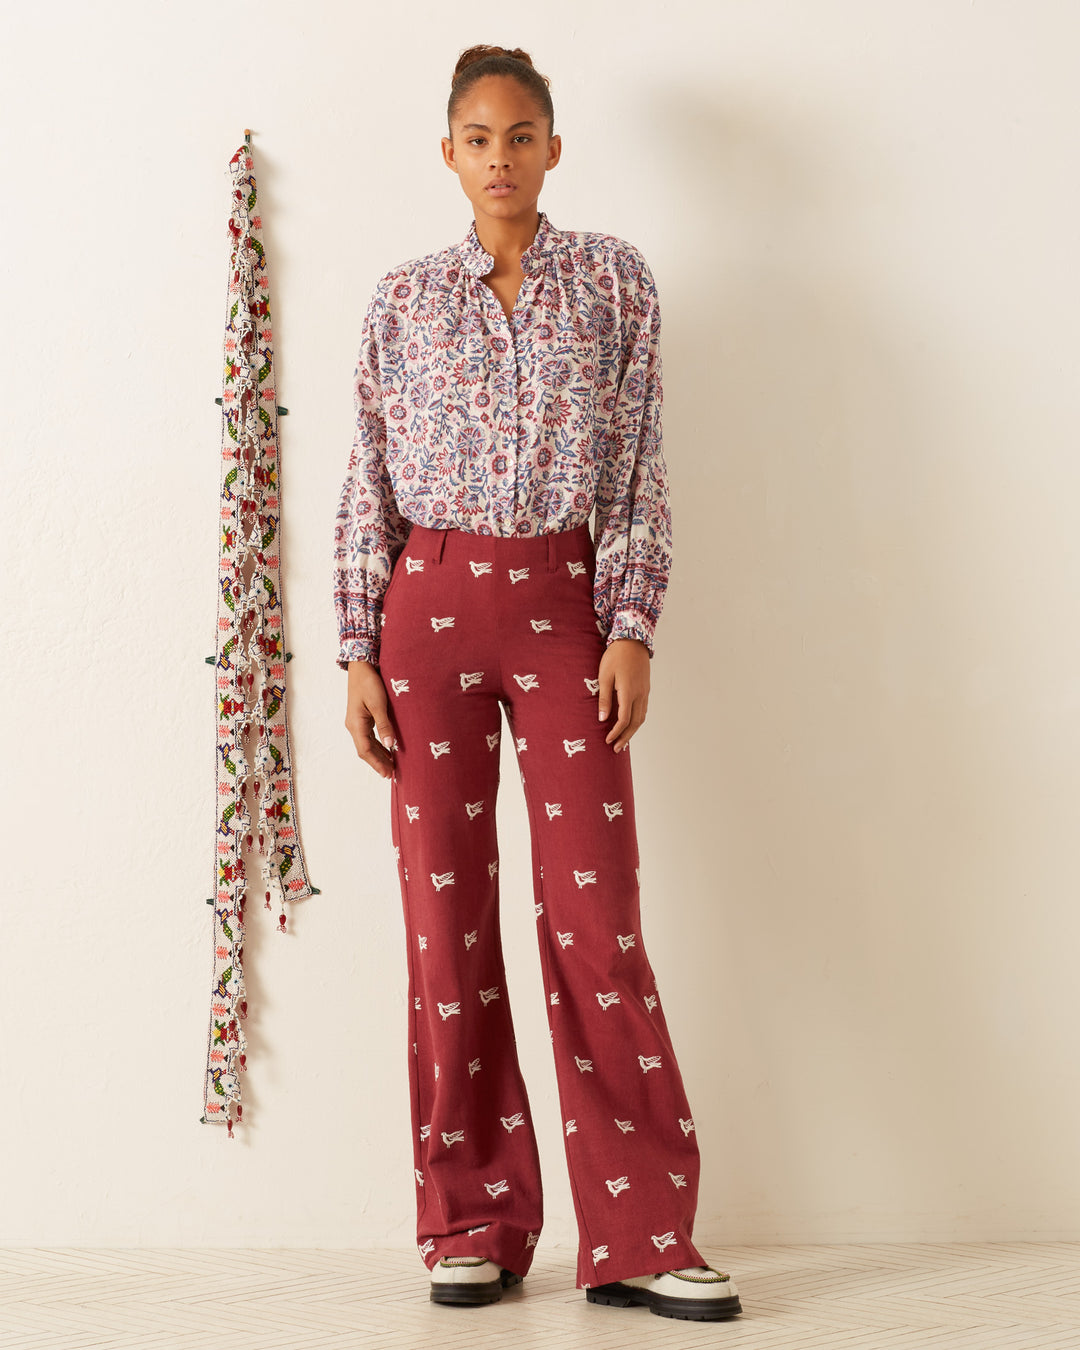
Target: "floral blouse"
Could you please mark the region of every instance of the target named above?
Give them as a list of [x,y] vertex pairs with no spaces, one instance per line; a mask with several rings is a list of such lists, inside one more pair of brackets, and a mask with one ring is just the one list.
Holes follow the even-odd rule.
[[659,298],[649,266],[636,246],[608,233],[558,230],[541,211],[537,234],[520,258],[524,277],[510,320],[483,277],[495,266],[471,225],[463,241],[388,270],[377,283],[366,311],[354,381],[356,428],[335,524],[334,591],[342,670],[354,659],[378,663],[381,598],[413,524],[497,535],[537,535],[574,528],[594,516],[594,607],[606,639],[639,638],[651,653],[671,564],[671,524],[661,427],[662,377]]

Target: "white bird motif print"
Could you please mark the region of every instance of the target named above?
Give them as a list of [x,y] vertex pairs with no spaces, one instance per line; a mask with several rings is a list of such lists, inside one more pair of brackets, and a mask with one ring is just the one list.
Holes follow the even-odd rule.
[[446,886],[454,884],[454,873],[450,871],[442,874],[430,873],[433,884],[438,892]]
[[689,1133],[695,1130],[695,1126],[691,1117],[685,1120],[679,1117],[679,1125],[683,1131],[684,1135],[688,1137]]
[[520,1126],[524,1126],[523,1113],[519,1112],[509,1117],[500,1117],[501,1123],[508,1133],[512,1133],[514,1129]]
[[473,819],[483,811],[484,804],[483,799],[474,803],[466,803],[466,811],[469,819]]
[[565,1123],[565,1133],[567,1137],[571,1134],[578,1132],[576,1122],[576,1118],[570,1118]]
[[427,951],[427,937],[423,935],[418,935],[419,951]]
[[604,802],[603,805],[605,813],[609,822],[613,820],[617,817],[623,815],[622,803],[618,802],[610,803]]
[[[527,750],[527,742],[525,737],[516,738],[516,748],[519,753]],[[522,782],[524,782],[524,777],[522,774]]]
[[478,930],[472,930],[472,931],[464,934],[464,939],[465,947],[468,952],[478,939]]
[[608,1244],[603,1244],[592,1249],[592,1260],[596,1263],[609,1258]]
[[545,802],[545,807],[548,819],[550,820],[557,816],[563,816],[561,803],[549,803]]
[[440,1073],[440,1066],[436,1063],[434,1066],[434,1079],[438,1080]]
[[513,677],[516,683],[521,687],[523,691],[530,691],[539,687],[539,682],[536,673],[522,675],[514,674]]
[[474,576],[477,577],[481,575],[490,574],[492,570],[492,565],[490,561],[476,561],[470,560],[470,567]]
[[580,889],[589,884],[596,884],[597,879],[595,869],[586,871],[580,871],[574,868],[574,878]]
[[647,1057],[639,1054],[638,1059],[643,1073],[647,1073],[649,1070],[661,1067],[661,1058],[659,1055]]
[[419,1136],[422,1141],[429,1138],[431,1128],[431,1124],[429,1124],[420,1126]]
[[599,688],[599,679],[595,678],[583,677],[585,683],[589,693],[594,695],[598,694]]
[[479,1058],[475,1058],[469,1062],[468,1069],[470,1080],[481,1068],[481,1062]]
[[586,743],[584,738],[576,739],[570,739],[564,738],[563,743],[566,754],[570,757],[577,753],[585,752]]
[[463,1129],[450,1132],[441,1132],[441,1136],[444,1143],[448,1148],[455,1143],[464,1141],[465,1135]]
[[405,679],[391,679],[390,683],[395,696],[405,692],[410,692],[409,687],[409,681],[406,677]]
[[405,810],[406,810],[407,821],[410,823],[414,822],[419,818],[420,810],[419,806],[414,806],[406,804]]
[[560,1000],[558,991],[553,991],[550,995],[550,1005],[553,1006],[559,1005]]
[[424,559],[420,558],[405,557],[407,575],[415,572],[424,570]]
[[455,622],[455,618],[451,616],[440,618],[431,616],[431,624],[434,631],[439,631],[454,626]]
[[483,679],[483,671],[469,673],[463,672],[459,674],[459,679],[462,690],[466,690],[473,685],[477,684]]
[[418,1011],[422,1010],[421,1004],[421,1000],[418,995],[414,1000],[414,1010]]
[[437,1005],[441,1017],[445,1022],[451,1015],[460,1015],[461,1010],[460,1005],[460,1000],[445,1004],[440,1001]]
[[573,945],[573,931],[562,932],[557,930],[557,938],[560,944],[563,949]]
[[526,1240],[526,1248],[531,1247],[536,1245],[538,1240],[539,1235],[535,1234],[530,1231],[527,1235]]
[[488,989],[478,991],[483,1006],[487,1006],[492,1001],[500,998],[499,987],[494,986]]
[[450,740],[439,742],[429,741],[429,745],[433,758],[437,758],[443,755],[450,753]]
[[538,902],[534,904],[534,913],[537,918],[543,913],[543,902]]
[[651,1235],[651,1239],[658,1251],[662,1251],[669,1246],[675,1245],[676,1240],[674,1231],[670,1231],[662,1235]]
[[534,631],[538,633],[548,631],[552,631],[550,619],[534,619],[529,621]]
[[418,1183],[420,1186],[424,1186],[424,1179],[422,1171],[419,1169],[414,1168],[415,1175]]
[[424,1257],[434,1251],[435,1245],[434,1240],[430,1238],[418,1247],[419,1252]]
[[645,1007],[650,1013],[654,1011],[657,1005],[657,995],[645,995],[644,998]]
[[575,1061],[580,1073],[589,1072],[593,1072],[593,1064],[591,1059],[585,1059],[575,1056]]
[[501,1194],[509,1192],[509,1188],[507,1180],[503,1179],[493,1183],[484,1183],[486,1189],[491,1197],[494,1198]]
[[508,568],[509,578],[512,585],[518,582],[529,578],[529,568],[526,567],[518,569]]
[[621,950],[624,953],[631,948],[635,947],[636,943],[636,934],[621,935],[617,934],[617,940]]
[[687,1184],[685,1174],[676,1174],[669,1172],[669,1176],[676,1188],[686,1188]]
[[488,862],[489,878],[493,878],[498,868],[498,859]]
[[631,1120],[622,1121],[615,1117],[615,1123],[622,1133],[625,1134],[636,1131]]
[[613,1197],[625,1190],[630,1188],[630,1184],[627,1176],[623,1176],[613,1180],[606,1180],[606,1184]]
[[472,1228],[468,1230],[468,1235],[474,1235],[486,1231],[490,1225],[488,1223],[480,1226]]
[[586,566],[584,562],[568,561],[567,565],[571,576],[583,575],[586,571]]
[[486,735],[487,744],[489,751],[495,748],[499,741],[501,732],[497,731]]
[[600,1005],[603,1010],[607,1010],[610,1006],[621,1003],[621,1001],[617,992],[612,991],[608,993],[603,993],[597,992],[596,996]]

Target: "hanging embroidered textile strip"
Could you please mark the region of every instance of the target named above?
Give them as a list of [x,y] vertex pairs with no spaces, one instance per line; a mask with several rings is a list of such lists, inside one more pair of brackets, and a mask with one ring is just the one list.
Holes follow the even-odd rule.
[[308,883],[299,837],[286,714],[286,674],[280,570],[281,489],[268,275],[251,149],[246,139],[230,160],[232,203],[228,226],[230,249],[224,351],[216,657],[208,658],[216,673],[216,784],[213,925],[212,988],[202,1122],[227,1124],[229,1138],[242,1116],[240,1073],[246,1070],[244,942],[247,901],[252,890],[262,891],[265,909],[279,904],[278,931],[286,931],[286,904],[319,892]]

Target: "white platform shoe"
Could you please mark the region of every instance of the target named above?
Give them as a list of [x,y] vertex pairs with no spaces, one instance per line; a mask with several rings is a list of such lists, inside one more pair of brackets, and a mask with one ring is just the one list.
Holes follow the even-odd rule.
[[701,1266],[649,1275],[637,1276],[586,1289],[586,1299],[593,1303],[622,1307],[644,1305],[657,1315],[686,1320],[720,1320],[735,1316],[742,1311],[736,1285],[728,1273]]
[[452,1256],[443,1258],[431,1268],[431,1302],[455,1305],[479,1305],[496,1302],[501,1298],[503,1289],[522,1282],[522,1277],[483,1257]]

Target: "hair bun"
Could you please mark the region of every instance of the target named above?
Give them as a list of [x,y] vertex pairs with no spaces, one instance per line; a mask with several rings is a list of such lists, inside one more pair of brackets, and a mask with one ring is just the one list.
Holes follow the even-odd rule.
[[517,60],[533,68],[533,62],[530,54],[521,48],[507,49],[499,45],[477,44],[463,51],[457,61],[452,78],[452,85],[467,67],[478,61],[488,57],[502,57]]

